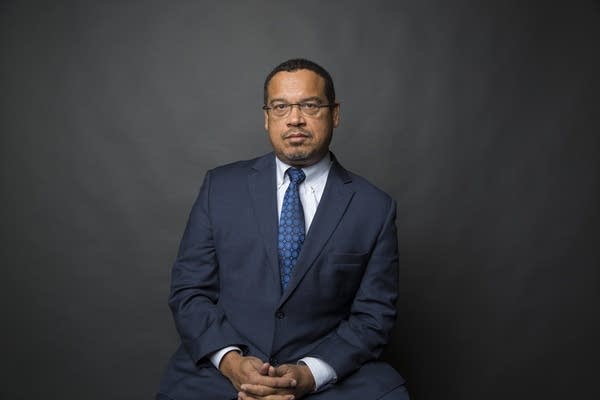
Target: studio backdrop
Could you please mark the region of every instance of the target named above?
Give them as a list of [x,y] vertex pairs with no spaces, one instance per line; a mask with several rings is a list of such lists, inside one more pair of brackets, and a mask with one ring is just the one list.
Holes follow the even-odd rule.
[[288,58],[305,57],[322,64],[333,75],[341,107],[341,125],[334,133],[332,149],[342,164],[384,189],[397,201],[401,291],[398,303],[398,322],[384,356],[405,378],[413,399],[600,399],[596,380],[600,363],[600,279],[598,246],[600,5],[597,1],[520,2],[502,1],[306,1],[300,2],[262,1],[1,2],[0,7],[0,120],[2,355],[0,397],[4,399],[151,399],[178,340],[167,304],[170,270],[189,211],[207,169],[229,162],[252,158],[270,151],[261,112],[263,79],[274,66]]

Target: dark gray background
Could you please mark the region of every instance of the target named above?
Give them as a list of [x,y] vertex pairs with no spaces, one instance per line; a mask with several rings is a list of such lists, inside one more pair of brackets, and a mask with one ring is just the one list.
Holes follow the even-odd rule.
[[414,399],[527,399],[598,398],[600,273],[598,269],[600,5],[597,1],[527,2],[437,1],[419,2],[210,2],[0,2],[1,179],[2,341],[0,398],[7,399],[151,399],[177,338],[167,305],[169,272],[189,210],[206,170],[222,163],[254,157],[269,150],[261,113],[263,79],[272,67],[286,59],[300,56],[314,59],[332,72],[342,106],[342,124],[336,131],[332,148],[344,165],[379,185],[397,200],[401,256],[399,322],[385,357],[405,376]]

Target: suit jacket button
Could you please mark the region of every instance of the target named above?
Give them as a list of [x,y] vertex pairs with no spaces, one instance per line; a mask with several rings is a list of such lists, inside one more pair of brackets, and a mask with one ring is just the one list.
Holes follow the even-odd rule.
[[271,364],[273,366],[277,366],[278,364],[278,360],[276,358],[272,357],[270,358],[269,359],[269,364]]
[[276,315],[276,318],[281,319],[283,319],[285,317],[285,313],[283,311],[279,310],[278,310],[275,315]]

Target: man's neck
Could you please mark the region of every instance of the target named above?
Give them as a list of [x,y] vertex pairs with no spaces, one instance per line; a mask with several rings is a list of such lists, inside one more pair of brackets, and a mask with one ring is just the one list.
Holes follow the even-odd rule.
[[[301,167],[306,175],[306,181],[310,181],[313,176],[317,176],[321,174],[321,172],[328,171],[330,167],[331,161],[331,156],[329,152],[325,156],[318,161],[318,162],[306,167]],[[277,157],[276,156],[277,178],[278,184],[285,179],[285,172],[288,168],[295,167],[284,162]]]

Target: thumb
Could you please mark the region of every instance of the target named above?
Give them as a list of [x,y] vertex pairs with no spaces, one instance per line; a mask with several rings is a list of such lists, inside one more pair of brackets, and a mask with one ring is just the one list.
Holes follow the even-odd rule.
[[265,362],[259,367],[258,371],[260,374],[261,375],[269,375],[270,369],[274,368],[273,367],[269,365],[271,364]]

